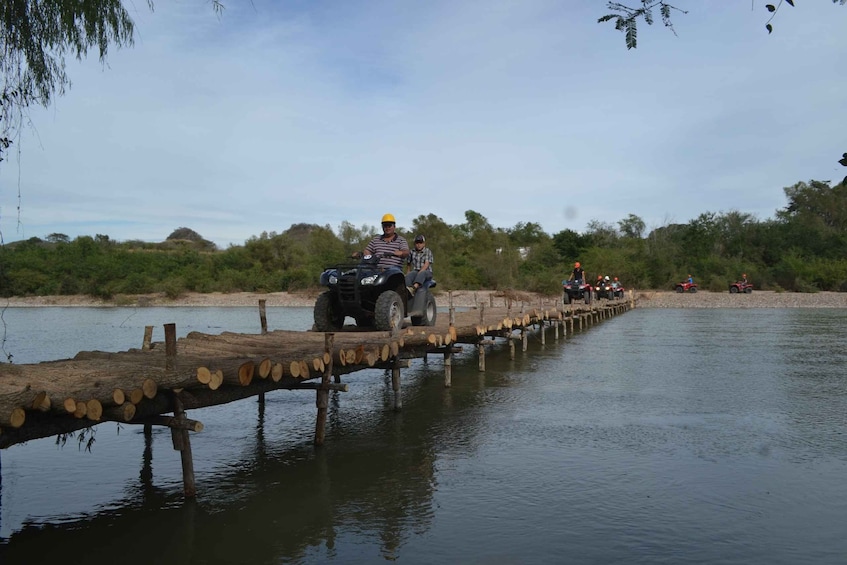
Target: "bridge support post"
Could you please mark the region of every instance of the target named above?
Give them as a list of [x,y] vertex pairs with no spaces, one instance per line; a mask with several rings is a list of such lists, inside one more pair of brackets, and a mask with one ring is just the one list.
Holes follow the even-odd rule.
[[314,444],[319,446],[323,444],[325,440],[328,409],[329,388],[330,380],[333,370],[333,358],[332,354],[334,341],[334,333],[325,333],[325,352],[329,352],[330,361],[325,366],[321,381],[321,386],[316,392],[316,403],[317,411]]
[[182,424],[171,428],[172,438],[174,449],[180,451],[183,475],[184,491],[185,498],[196,498],[196,487],[193,460],[188,429],[184,424],[186,419],[186,415],[179,394],[173,393],[174,409],[174,416],[177,424]]

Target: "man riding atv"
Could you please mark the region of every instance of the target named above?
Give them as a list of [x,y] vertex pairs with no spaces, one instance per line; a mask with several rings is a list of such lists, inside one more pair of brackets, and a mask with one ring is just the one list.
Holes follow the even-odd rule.
[[413,325],[434,325],[437,309],[434,298],[429,289],[435,286],[435,281],[429,280],[412,296],[407,288],[402,266],[409,253],[408,242],[395,232],[396,224],[393,214],[385,214],[382,218],[383,234],[372,239],[368,244],[364,253],[354,252],[353,257],[362,260],[357,264],[347,264],[328,268],[322,273],[320,283],[329,289],[319,296],[314,307],[314,320],[317,331],[336,331],[341,329],[347,316],[354,318],[358,327],[374,327],[378,330],[400,329],[406,316],[411,316]]

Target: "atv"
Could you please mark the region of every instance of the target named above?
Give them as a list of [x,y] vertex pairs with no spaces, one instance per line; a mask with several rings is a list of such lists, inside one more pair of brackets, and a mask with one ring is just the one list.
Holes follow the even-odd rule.
[[676,285],[675,289],[677,293],[689,292],[693,293],[697,292],[697,284],[690,282],[681,282]]
[[406,317],[410,315],[412,324],[416,326],[432,326],[436,323],[437,307],[431,289],[436,286],[435,280],[429,280],[413,294],[407,289],[402,269],[396,266],[384,267],[379,266],[379,256],[365,255],[358,264],[342,264],[327,268],[320,276],[320,284],[329,288],[317,297],[314,309],[315,330],[323,332],[342,330],[346,316],[352,317],[358,327],[387,331],[401,328]]
[[601,280],[596,283],[595,290],[595,296],[598,300],[604,298],[610,300],[614,298],[613,288],[609,282]]
[[741,293],[741,292],[749,294],[753,292],[753,284],[745,281],[737,281],[729,284],[729,292],[732,294]]
[[612,297],[615,299],[619,298],[623,298],[625,293],[625,288],[618,282],[613,282],[611,286],[612,292]]
[[582,280],[562,280],[563,290],[563,303],[570,304],[575,300],[583,299],[585,304],[590,304],[592,295],[592,285],[586,283]]

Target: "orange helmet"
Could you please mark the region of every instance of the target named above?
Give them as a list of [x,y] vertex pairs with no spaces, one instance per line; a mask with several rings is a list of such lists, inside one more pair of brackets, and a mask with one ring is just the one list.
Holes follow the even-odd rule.
[[580,268],[580,262],[575,262],[574,267],[576,268]]

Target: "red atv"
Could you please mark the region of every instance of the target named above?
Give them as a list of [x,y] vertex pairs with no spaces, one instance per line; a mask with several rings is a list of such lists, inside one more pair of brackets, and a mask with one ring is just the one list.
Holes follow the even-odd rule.
[[571,304],[576,300],[584,300],[584,304],[590,304],[591,302],[593,286],[582,280],[562,280],[563,290],[563,303],[567,304]]
[[697,284],[690,282],[681,282],[676,285],[675,289],[677,293],[689,292],[693,293],[697,292]]
[[752,293],[753,289],[753,284],[745,281],[737,281],[729,284],[729,292],[732,294],[740,293],[742,292],[748,294]]

